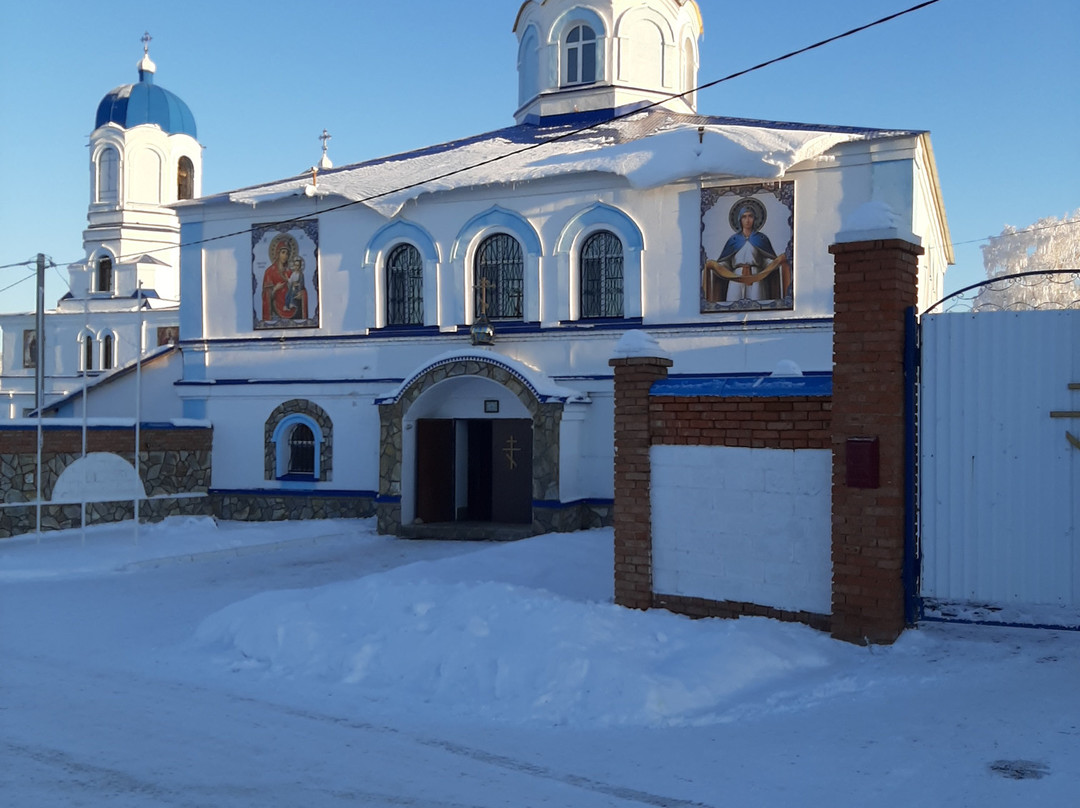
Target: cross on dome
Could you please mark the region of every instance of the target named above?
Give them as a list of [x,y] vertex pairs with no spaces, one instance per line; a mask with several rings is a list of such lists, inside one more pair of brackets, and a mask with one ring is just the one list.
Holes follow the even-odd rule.
[[144,33],[140,40],[143,44],[144,54],[137,66],[138,68],[140,82],[153,83],[153,75],[156,71],[156,66],[149,56],[148,53],[149,44],[153,37],[147,32]]
[[333,164],[328,157],[327,153],[328,147],[328,142],[332,137],[325,128],[324,128],[319,138],[322,142],[322,156],[317,167],[324,169],[332,168]]

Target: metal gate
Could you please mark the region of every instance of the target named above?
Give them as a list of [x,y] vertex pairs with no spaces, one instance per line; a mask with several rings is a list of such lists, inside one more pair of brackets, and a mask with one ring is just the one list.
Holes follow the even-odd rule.
[[1080,620],[1080,310],[1058,311],[991,311],[924,315],[921,321],[919,401],[918,405],[920,594],[927,617],[1024,624],[1077,625]]

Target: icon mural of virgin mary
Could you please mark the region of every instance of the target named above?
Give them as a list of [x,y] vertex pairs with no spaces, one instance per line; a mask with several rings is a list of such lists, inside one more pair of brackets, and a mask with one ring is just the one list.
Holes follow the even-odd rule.
[[729,211],[729,223],[735,232],[726,241],[719,256],[713,260],[706,260],[702,275],[702,294],[707,303],[739,303],[745,301],[783,300],[791,290],[791,268],[785,253],[777,254],[767,235],[761,229],[765,223],[767,213],[764,205],[755,197],[744,197],[736,202]]
[[318,219],[309,219],[253,225],[251,233],[252,243],[251,290],[253,329],[295,329],[319,327],[319,296]]
[[307,320],[307,292],[304,281],[303,270],[303,260],[300,256],[296,238],[284,232],[270,241],[269,252],[270,264],[263,275],[262,290],[262,317],[264,321],[289,320]]

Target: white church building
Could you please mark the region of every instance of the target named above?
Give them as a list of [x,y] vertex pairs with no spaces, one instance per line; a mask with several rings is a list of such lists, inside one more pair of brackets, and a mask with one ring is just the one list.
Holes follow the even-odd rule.
[[202,156],[194,118],[188,106],[176,95],[154,83],[156,67],[148,55],[149,36],[144,38],[144,53],[137,66],[138,82],[111,89],[100,101],[89,143],[90,202],[83,239],[85,259],[67,267],[69,290],[44,317],[44,340],[38,341],[35,312],[0,314],[3,337],[0,372],[0,419],[15,419],[30,414],[37,404],[35,387],[39,360],[42,364],[44,405],[51,404],[135,362],[137,357],[177,341],[179,318],[179,221],[171,205],[201,194]]
[[[128,305],[139,279],[167,299],[177,288],[164,283],[176,255],[149,251],[147,228],[176,244],[174,210],[181,230],[179,352],[171,357],[178,380],[145,417],[211,423],[213,430],[211,497],[226,519],[378,514],[380,530],[398,535],[503,536],[610,523],[613,488],[614,381],[609,362],[624,334],[644,330],[674,361],[670,378],[768,375],[780,365],[827,378],[833,362],[833,245],[844,234],[922,244],[918,292],[922,308],[940,297],[951,247],[928,133],[727,118],[699,113],[695,95],[704,23],[694,0],[527,0],[517,14],[519,92],[512,126],[466,139],[200,198],[198,148],[193,125],[101,118],[92,138],[95,181],[86,259],[72,305]],[[108,415],[116,400],[90,399],[91,415]],[[101,289],[100,260],[113,260],[111,286]],[[190,195],[176,181],[180,164],[191,170]],[[78,329],[64,339],[78,347]]]

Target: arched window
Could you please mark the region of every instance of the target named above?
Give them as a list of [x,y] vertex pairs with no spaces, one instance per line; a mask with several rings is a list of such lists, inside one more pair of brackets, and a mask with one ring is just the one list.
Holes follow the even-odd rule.
[[97,187],[96,198],[98,202],[116,202],[118,198],[118,187],[119,157],[115,148],[107,147],[98,156]]
[[623,247],[619,238],[611,232],[605,230],[592,233],[582,245],[580,257],[581,283],[581,317],[588,318],[623,317]]
[[423,261],[419,250],[411,244],[400,244],[390,252],[386,262],[387,324],[392,325],[420,325],[424,322],[423,301]]
[[539,40],[535,28],[530,26],[523,37],[519,48],[518,63],[519,91],[519,105],[523,105],[538,95],[540,91]]
[[[697,78],[697,73],[694,55],[694,49],[692,41],[688,39],[684,41],[683,52],[683,92],[689,92],[695,89]],[[691,93],[685,96],[686,101],[692,107],[696,108],[696,93]]]
[[564,44],[563,73],[563,86],[570,85],[595,83],[597,76],[597,44],[595,32],[589,25],[580,24],[571,28],[567,34]]
[[83,370],[89,372],[94,370],[94,340],[91,334],[85,334],[82,340],[83,344]]
[[523,279],[524,263],[521,245],[515,238],[507,234],[500,233],[487,237],[477,248],[474,261],[474,311],[477,317],[484,312],[489,319],[523,319]]
[[177,176],[177,200],[184,200],[192,199],[194,195],[194,167],[192,161],[186,156],[181,156],[178,163]]
[[106,370],[113,369],[115,362],[114,352],[115,350],[115,342],[114,338],[111,334],[107,334],[103,339],[102,344],[102,369]]
[[101,292],[111,292],[113,285],[113,276],[112,259],[108,256],[100,256],[97,262],[96,273],[96,291]]
[[282,481],[284,487],[301,486],[332,479],[332,440],[333,426],[328,414],[313,402],[301,399],[294,399],[277,406],[264,424],[264,463],[265,479]]
[[287,474],[292,475],[314,477],[315,469],[315,448],[316,444],[313,430],[306,424],[301,422],[294,425],[289,433],[288,444],[288,453]]

